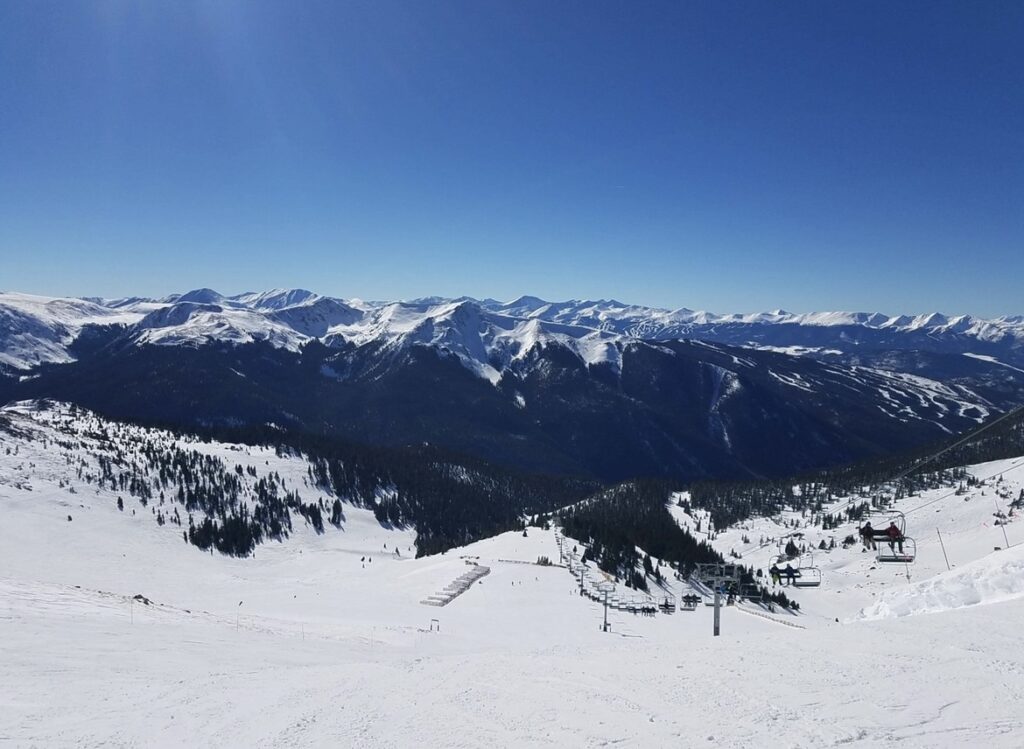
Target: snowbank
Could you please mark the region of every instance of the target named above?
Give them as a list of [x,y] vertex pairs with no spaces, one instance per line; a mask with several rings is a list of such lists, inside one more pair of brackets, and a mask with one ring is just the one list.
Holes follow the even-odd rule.
[[997,603],[1024,597],[1024,544],[994,553],[953,570],[887,594],[874,604],[863,609],[856,618],[866,620],[893,618],[945,611],[984,604]]

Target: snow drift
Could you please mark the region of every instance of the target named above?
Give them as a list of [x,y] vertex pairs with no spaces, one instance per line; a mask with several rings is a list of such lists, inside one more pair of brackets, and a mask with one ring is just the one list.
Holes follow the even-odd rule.
[[894,618],[946,611],[985,604],[999,603],[1024,597],[1024,544],[994,553],[969,563],[960,568],[938,574],[934,577],[909,586],[905,589],[886,594],[876,603],[862,610],[856,618],[863,620]]

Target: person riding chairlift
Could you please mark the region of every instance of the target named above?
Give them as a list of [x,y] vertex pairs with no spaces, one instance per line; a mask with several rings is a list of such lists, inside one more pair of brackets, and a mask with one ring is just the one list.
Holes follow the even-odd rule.
[[903,548],[904,535],[893,521],[885,532],[889,539],[889,545],[891,550],[894,550],[894,547],[898,547],[898,552],[901,556],[904,553]]
[[874,539],[875,531],[868,520],[863,527],[859,531],[865,549],[875,550],[876,547]]
[[792,585],[795,579],[796,575],[796,570],[788,563],[783,571],[787,579],[788,584]]

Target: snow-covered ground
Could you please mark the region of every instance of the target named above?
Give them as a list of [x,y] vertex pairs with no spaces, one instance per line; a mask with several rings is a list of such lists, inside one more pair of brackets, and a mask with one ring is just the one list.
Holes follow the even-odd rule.
[[[82,483],[44,417],[18,409],[5,411],[24,432],[49,433],[48,442],[0,433],[0,742],[12,746],[541,746],[883,747],[1020,746],[1024,722],[1024,660],[1019,623],[1024,615],[1023,546],[1004,550],[1002,530],[992,525],[994,479],[965,496],[949,496],[908,515],[908,532],[918,540],[918,559],[912,567],[876,565],[857,547],[814,555],[825,579],[820,589],[795,593],[805,612],[799,616],[775,615],[800,629],[734,607],[723,610],[722,637],[713,638],[711,608],[646,618],[612,610],[610,634],[600,631],[602,608],[583,597],[567,568],[534,564],[541,555],[560,560],[555,530],[506,534],[434,557],[412,559],[413,531],[385,529],[364,509],[346,505],[344,527],[319,534],[298,524],[290,540],[264,543],[246,560],[205,553],[183,542],[179,526],[160,526],[132,499],[119,512],[115,493]],[[273,471],[311,500],[305,461],[247,447],[191,444],[263,473]],[[781,535],[782,526],[765,519],[717,533],[716,546],[743,552],[742,536]],[[420,603],[461,577],[474,563],[490,571],[442,608]],[[974,467],[978,477],[1002,472],[1004,494],[1024,486],[1023,460]],[[902,500],[905,512],[944,494],[940,491]],[[1024,542],[1024,523],[1005,526],[1011,544]],[[836,534],[841,542],[847,529],[807,532],[808,543]],[[934,528],[940,528],[953,569],[948,572]],[[767,546],[743,562],[766,564]],[[87,463],[95,459],[87,446],[77,451]]]

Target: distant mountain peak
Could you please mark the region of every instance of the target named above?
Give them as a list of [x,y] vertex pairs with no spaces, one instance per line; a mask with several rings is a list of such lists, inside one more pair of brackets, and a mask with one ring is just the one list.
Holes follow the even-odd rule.
[[200,288],[185,293],[178,297],[176,301],[181,302],[191,302],[199,304],[216,304],[222,302],[225,298],[221,294],[210,288]]
[[309,303],[322,297],[311,291],[299,288],[290,289],[278,288],[262,292],[250,292],[232,297],[232,301],[236,301],[257,309],[277,310]]

